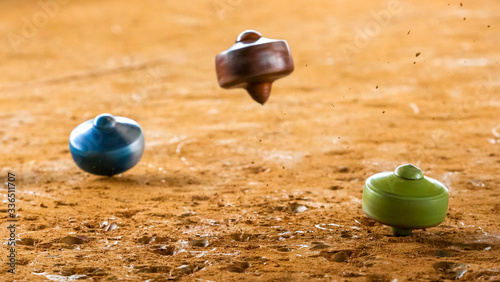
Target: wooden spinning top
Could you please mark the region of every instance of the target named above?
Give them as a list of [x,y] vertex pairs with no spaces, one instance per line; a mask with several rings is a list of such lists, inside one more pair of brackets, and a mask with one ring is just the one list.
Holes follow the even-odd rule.
[[384,172],[376,174],[368,178],[363,188],[362,203],[362,208],[367,216],[377,221],[392,227],[393,234],[397,236],[407,236],[412,234],[412,229],[428,228],[439,224],[444,221],[446,216],[448,207],[449,195],[447,188],[441,183],[434,179],[424,176],[423,172],[417,167],[411,164],[407,164],[398,167],[394,172]]
[[245,88],[254,100],[261,104],[265,103],[269,97],[271,89],[272,83],[278,79],[288,75],[293,72],[294,68],[291,52],[286,41],[263,38],[259,32],[252,30],[246,30],[239,35],[234,45],[227,50],[222,52],[216,56],[216,72],[219,85],[223,88]]
[[71,132],[69,142],[71,154],[76,164],[83,170],[93,174],[110,176],[121,173],[131,168],[138,163],[144,151],[145,142],[142,130],[138,123],[128,118],[113,116],[109,114],[102,114],[91,120],[89,120],[79,125]]

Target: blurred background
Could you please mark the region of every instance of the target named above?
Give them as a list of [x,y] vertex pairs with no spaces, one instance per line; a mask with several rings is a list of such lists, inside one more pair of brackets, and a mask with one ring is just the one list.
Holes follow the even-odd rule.
[[[21,122],[26,123],[17,130],[3,133],[21,142],[43,143],[46,135],[39,127],[50,128],[59,145],[65,143],[70,130],[80,122],[106,112],[148,122],[147,131],[156,132],[179,126],[182,134],[192,134],[190,127],[204,123],[215,124],[251,122],[257,119],[272,120],[264,126],[279,126],[288,123],[296,109],[295,126],[308,128],[312,134],[297,135],[298,140],[307,139],[308,150],[329,150],[333,139],[343,135],[342,141],[355,143],[366,142],[380,150],[404,153],[410,145],[412,152],[404,157],[418,163],[421,155],[412,160],[416,151],[425,155],[429,147],[445,144],[462,144],[463,138],[457,135],[470,125],[470,131],[490,137],[483,142],[494,144],[499,137],[490,131],[497,126],[497,120],[487,119],[475,121],[468,119],[485,114],[484,109],[497,111],[499,104],[496,94],[499,85],[497,73],[498,63],[499,18],[494,9],[496,2],[480,1],[453,1],[444,3],[388,0],[346,4],[340,1],[316,1],[310,4],[295,2],[268,1],[264,4],[234,0],[219,0],[182,3],[175,1],[122,2],[118,1],[40,1],[1,1],[1,7],[0,96],[3,115],[2,128],[7,128]],[[214,69],[214,56],[231,46],[239,33],[247,29],[257,29],[265,37],[288,40],[295,62],[295,71],[290,77],[275,82],[271,103],[262,108],[251,103],[243,90],[223,90],[218,87]],[[416,141],[399,147],[391,141],[384,150],[384,141],[395,138]],[[320,119],[326,126],[309,127]],[[474,123],[484,124],[485,128],[479,133]],[[411,133],[398,134],[398,130],[410,128]],[[4,146],[12,149],[16,142],[5,142]],[[315,142],[317,136],[326,136],[326,141]],[[421,119],[425,115],[424,122],[412,122],[409,118]],[[388,137],[383,137],[389,127],[394,129]]]
[[[428,175],[441,181],[450,189],[450,219],[440,231],[445,232],[466,226],[482,225],[490,234],[500,234],[493,215],[498,215],[498,196],[500,153],[499,89],[500,85],[500,1],[335,1],[331,0],[299,1],[252,1],[230,0],[187,1],[1,0],[0,5],[0,163],[2,174],[12,170],[20,175],[20,203],[26,215],[36,215],[48,229],[35,231],[27,227],[39,222],[20,222],[25,234],[50,242],[75,230],[75,224],[91,220],[115,222],[120,226],[115,236],[143,236],[142,224],[155,225],[150,234],[166,232],[181,220],[180,229],[190,224],[176,217],[195,209],[204,233],[225,237],[206,223],[209,217],[222,221],[242,217],[262,224],[246,225],[232,221],[227,230],[242,229],[272,235],[258,244],[265,246],[278,244],[280,236],[267,220],[272,215],[281,219],[280,210],[266,208],[288,203],[292,199],[306,199],[308,210],[300,219],[290,216],[282,225],[320,232],[311,237],[330,238],[340,232],[316,228],[330,222],[348,225],[363,216],[360,208],[361,188],[366,177],[377,172],[391,170],[404,163],[415,163]],[[144,128],[146,151],[140,163],[128,172],[111,179],[94,177],[80,171],[71,158],[68,148],[69,133],[79,124],[105,112],[134,119]],[[258,30],[264,37],[286,40],[291,49],[296,69],[291,75],[275,82],[266,106],[259,105],[242,89],[225,90],[218,86],[215,73],[215,56],[231,46],[240,32],[247,29]],[[427,271],[425,258],[410,262],[403,249],[396,249],[386,237],[376,248],[387,258],[396,256],[400,261],[383,264],[389,274],[399,269],[401,261],[415,267],[413,271],[397,274],[406,279],[417,276],[418,271]],[[294,259],[279,262],[290,270],[341,273],[341,267],[319,264],[313,258],[299,262]],[[116,249],[105,256],[117,266],[110,271],[122,279],[128,271],[119,267],[125,254]],[[146,253],[139,264],[159,260],[144,249],[135,249],[134,240],[122,241],[133,252]],[[97,244],[87,248],[104,248],[106,237],[77,229]],[[196,207],[190,205],[200,193],[211,198]],[[49,273],[56,273],[48,259],[38,259]],[[446,233],[451,244],[467,237]],[[29,262],[33,261],[35,252],[27,247],[24,251]],[[129,209],[138,211],[130,217],[116,214]],[[27,266],[19,270],[28,278],[33,268]],[[281,273],[279,268],[261,266],[270,273]],[[193,233],[186,233],[169,235],[186,239]],[[479,269],[485,265],[464,260]],[[471,226],[469,235],[479,231]],[[361,265],[352,263],[353,272]],[[67,223],[68,215],[77,221]],[[57,205],[62,202],[80,205]],[[163,214],[160,219],[150,214]]]

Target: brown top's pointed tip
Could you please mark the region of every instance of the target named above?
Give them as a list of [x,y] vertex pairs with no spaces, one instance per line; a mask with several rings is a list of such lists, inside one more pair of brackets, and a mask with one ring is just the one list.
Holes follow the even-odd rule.
[[262,105],[267,101],[270,95],[272,84],[272,82],[259,82],[261,83],[257,83],[249,84],[246,88],[247,91],[254,100]]

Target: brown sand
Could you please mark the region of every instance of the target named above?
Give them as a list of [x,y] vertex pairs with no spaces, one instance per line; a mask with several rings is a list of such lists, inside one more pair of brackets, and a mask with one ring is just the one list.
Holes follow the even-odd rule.
[[[62,1],[47,14],[36,1],[0,1],[0,116],[0,165],[3,182],[9,172],[16,173],[18,215],[17,232],[18,239],[16,275],[8,274],[6,242],[1,249],[0,281],[90,279],[94,280],[159,281],[174,279],[185,281],[225,281],[232,280],[285,281],[323,280],[384,281],[460,279],[467,280],[500,280],[500,175],[500,121],[498,117],[500,81],[500,1],[411,1],[403,3],[388,1],[271,1],[95,1]],[[389,228],[367,219],[361,209],[362,185],[368,176],[406,163],[415,163],[428,175],[444,183],[450,190],[449,215],[444,223],[404,238],[392,237]],[[215,55],[231,46],[239,32],[252,27],[267,37],[288,40],[297,66],[291,76],[277,81],[265,107],[257,104],[242,90],[226,90],[218,88],[214,67]],[[139,121],[145,132],[146,150],[138,166],[113,178],[91,176],[76,167],[68,151],[68,136],[75,126],[105,111]],[[6,189],[2,188],[1,238],[8,238]]]

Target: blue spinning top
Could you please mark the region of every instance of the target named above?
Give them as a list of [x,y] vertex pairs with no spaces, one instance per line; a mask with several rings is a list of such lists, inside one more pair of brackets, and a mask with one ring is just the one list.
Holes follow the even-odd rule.
[[130,119],[123,117],[116,117],[109,114],[102,114],[91,120],[89,120],[79,125],[71,132],[69,141],[70,151],[74,160],[79,167],[85,171],[93,174],[111,176],[125,171],[133,167],[140,159],[144,151],[145,142],[141,127],[138,123]]

